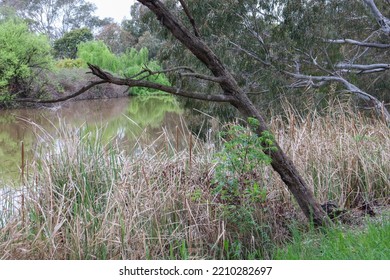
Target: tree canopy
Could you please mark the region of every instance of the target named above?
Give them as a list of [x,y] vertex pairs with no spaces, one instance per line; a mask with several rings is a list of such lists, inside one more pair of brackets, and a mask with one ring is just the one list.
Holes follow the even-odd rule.
[[[381,103],[390,103],[387,53],[389,49],[387,27],[379,22],[386,22],[388,9],[387,2],[382,0],[374,1],[363,0],[359,1],[313,1],[291,0],[257,1],[202,1],[202,5],[193,0],[185,1],[202,39],[209,44],[222,60],[232,71],[238,82],[260,106],[267,108],[270,103],[276,104],[282,98],[288,98],[290,102],[306,107],[308,102],[317,107],[326,106],[326,100],[337,98],[352,101],[363,108],[371,108],[380,115],[387,110]],[[163,43],[157,55],[168,68],[177,65],[195,65],[201,71],[208,71],[188,52],[183,52],[181,44],[161,28],[156,19],[146,12],[138,8],[139,18],[143,23],[148,25],[153,35],[161,39]],[[176,1],[163,1],[187,27],[192,29],[190,21],[180,5],[176,5]],[[208,90],[209,85],[192,81],[193,87]],[[301,98],[304,91],[305,98]]]
[[77,56],[78,45],[83,42],[85,42],[93,40],[93,35],[88,28],[82,28],[80,29],[75,29],[64,34],[64,36],[54,42],[53,47],[55,56],[58,58],[68,58],[75,59]]
[[113,18],[107,18],[101,19],[94,15],[97,6],[85,0],[2,0],[0,5],[4,7],[10,7],[14,9],[17,15],[27,21],[32,31],[47,35],[52,40],[58,39],[68,32],[74,29],[87,28],[91,30],[101,27],[112,22]]

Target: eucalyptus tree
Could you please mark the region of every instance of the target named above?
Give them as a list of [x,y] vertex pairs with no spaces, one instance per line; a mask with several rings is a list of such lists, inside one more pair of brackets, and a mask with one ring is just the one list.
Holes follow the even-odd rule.
[[[390,125],[390,115],[384,103],[390,101],[388,72],[390,68],[388,60],[389,40],[389,20],[380,9],[387,11],[388,7],[388,1],[375,1],[371,0],[349,1],[329,0],[325,1],[279,0],[274,2],[273,8],[267,9],[258,5],[255,13],[249,12],[237,16],[243,19],[241,26],[249,38],[242,40],[243,36],[235,42],[229,40],[234,47],[252,61],[251,66],[261,70],[253,73],[252,79],[263,82],[258,84],[270,88],[269,79],[265,79],[261,76],[268,72],[268,77],[273,77],[272,82],[277,81],[279,87],[283,86],[283,92],[297,90],[296,96],[305,98],[310,94],[320,92],[323,97],[335,92],[338,96],[347,95],[353,95],[359,106],[373,111]],[[265,22],[266,18],[272,19],[273,22]]]
[[338,85],[336,93],[353,95],[365,109],[371,109],[390,126],[390,115],[385,105],[385,99],[388,103],[390,99],[388,76],[388,71],[390,67],[388,56],[390,45],[390,19],[383,14],[379,8],[388,11],[388,3],[380,0],[343,1],[330,0],[326,1],[288,1],[283,11],[283,22],[280,26],[283,35],[282,40],[287,41],[286,48],[279,42],[279,53],[284,52],[282,73],[293,78],[292,87],[309,89],[314,88],[322,88],[332,83]]
[[[313,100],[308,95],[320,101],[335,96],[354,96],[353,100],[361,107],[372,110],[390,125],[390,117],[385,104],[390,101],[388,68],[388,37],[386,29],[388,18],[384,15],[388,8],[388,1],[380,0],[341,1],[337,0],[317,1],[307,0],[237,1],[233,0],[219,1],[204,0],[200,6],[199,1],[187,0],[187,5],[204,41],[211,46],[220,59],[227,65],[241,87],[254,98],[267,105],[289,94],[300,100]],[[176,64],[190,64],[194,67],[199,66],[201,70],[203,66],[187,52],[183,52],[179,43],[165,32],[144,14],[140,19],[149,25],[156,36],[162,36],[165,42],[160,50],[160,58],[167,66],[171,67]],[[185,13],[179,13],[180,7],[177,1],[163,1],[171,11],[189,26],[190,22],[185,20]],[[193,88],[208,90],[210,85],[192,81]]]
[[94,15],[96,8],[94,4],[84,0],[3,0],[0,5],[14,8],[19,16],[27,21],[32,31],[47,35],[52,40],[57,39],[73,29],[79,29],[85,27],[92,30],[112,22],[111,18],[100,19],[100,18]]
[[96,38],[98,40],[102,40],[106,45],[110,47],[111,51],[117,54],[123,53],[132,47],[136,44],[136,40],[132,34],[124,29],[117,23],[112,23],[102,27],[101,30],[97,33]]

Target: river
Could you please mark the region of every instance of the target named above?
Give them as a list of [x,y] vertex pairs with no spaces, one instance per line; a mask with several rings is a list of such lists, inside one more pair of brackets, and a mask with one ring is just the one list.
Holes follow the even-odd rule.
[[58,134],[58,126],[67,129],[81,128],[85,130],[101,129],[103,135],[102,139],[119,142],[124,149],[131,147],[143,135],[148,137],[142,137],[143,141],[152,143],[163,131],[173,131],[177,127],[181,126],[181,115],[183,111],[177,100],[170,96],[153,96],[149,97],[139,96],[139,97],[99,100],[87,100],[63,103],[53,107],[36,109],[31,108],[4,110],[0,110],[0,188],[9,185],[14,186],[20,184],[22,159],[22,141],[24,151],[23,155],[27,164],[35,160],[34,156],[42,138],[38,137],[43,133],[48,134],[55,138]]

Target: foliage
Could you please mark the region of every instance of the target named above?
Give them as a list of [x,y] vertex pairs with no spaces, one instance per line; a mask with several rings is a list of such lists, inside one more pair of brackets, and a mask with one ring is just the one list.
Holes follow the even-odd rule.
[[84,65],[84,61],[80,59],[75,59],[65,58],[67,59],[58,60],[56,63],[56,67],[59,68],[82,68]]
[[[149,61],[148,49],[143,48],[138,52],[133,48],[120,55],[114,55],[102,41],[92,41],[84,43],[79,44],[78,57],[87,63],[90,63],[98,66],[104,69],[126,77],[131,77],[138,74],[147,67],[148,70],[153,71],[159,71],[161,68],[156,61]],[[162,74],[149,76],[147,72],[137,77],[138,80],[142,78],[159,84],[168,85],[169,83],[168,79]],[[161,92],[143,88],[131,88],[131,94],[142,94],[161,93]]]
[[31,84],[30,78],[34,79],[33,75],[38,70],[51,68],[52,58],[50,54],[50,45],[46,37],[33,34],[29,32],[27,26],[23,23],[17,20],[9,20],[0,23],[0,91],[2,100],[7,99],[13,94],[26,94]]
[[[273,137],[269,132],[264,132],[260,137],[253,133],[247,128],[237,124],[230,126],[228,130],[221,132],[221,135],[226,141],[221,152],[217,154],[216,159],[217,164],[215,172],[215,180],[217,184],[215,191],[220,194],[222,199],[228,203],[234,203],[238,198],[242,204],[247,200],[249,201],[264,200],[265,196],[264,189],[251,179],[244,178],[248,173],[253,172],[260,167],[271,163],[271,158],[265,152],[265,150],[275,150]],[[249,123],[254,127],[258,125],[257,120],[250,118]],[[267,147],[266,149],[261,146],[265,144]],[[243,196],[244,199],[239,199]]]
[[28,22],[31,30],[38,33],[47,35],[52,40],[58,39],[71,30],[85,27],[91,30],[105,25],[113,21],[111,18],[100,19],[99,17],[93,15],[96,10],[96,6],[88,1],[82,0],[4,0],[1,4],[2,6],[14,8],[19,16]]
[[110,49],[113,53],[118,54],[124,53],[128,49],[134,46],[136,41],[132,34],[124,29],[116,23],[110,23],[112,24],[105,25],[96,36],[96,39],[103,41]]
[[136,2],[130,7],[130,11],[131,19],[122,20],[121,29],[132,36],[134,42],[133,47],[139,50],[145,46],[149,51],[149,58],[156,58],[162,47],[163,43],[160,37],[155,32],[151,32],[151,27],[149,21],[143,19],[144,15],[148,13],[140,3]]
[[146,32],[150,29],[149,28],[147,24],[141,20],[141,10],[142,6],[140,3],[136,2],[130,7],[130,12],[131,18],[129,19],[123,20],[122,24],[122,28],[131,34],[134,38],[138,39],[140,37]]
[[225,217],[233,224],[239,227],[242,232],[247,232],[259,226],[253,217],[253,213],[255,209],[253,205],[265,202],[267,193],[265,182],[257,176],[256,172],[271,163],[271,159],[265,152],[275,149],[273,136],[268,132],[264,132],[260,137],[251,131],[258,126],[258,120],[251,118],[248,121],[252,129],[236,124],[231,126],[225,131],[221,132],[221,136],[226,140],[223,145],[222,151],[216,154],[216,164],[214,179],[215,186],[214,193],[219,195],[221,201],[225,206]]
[[88,28],[83,28],[79,29],[75,29],[64,34],[61,38],[56,40],[53,45],[54,53],[55,57],[60,58],[66,58],[75,59],[77,56],[77,47],[81,42],[85,42],[93,40],[93,35]]

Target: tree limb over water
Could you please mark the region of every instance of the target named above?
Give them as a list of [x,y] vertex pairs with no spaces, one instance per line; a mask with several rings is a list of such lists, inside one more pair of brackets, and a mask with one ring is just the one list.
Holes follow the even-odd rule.
[[48,104],[53,103],[57,103],[69,100],[78,96],[82,94],[92,88],[98,85],[107,83],[108,82],[102,80],[100,81],[91,82],[90,84],[83,87],[78,91],[70,95],[56,99],[42,100],[38,99],[24,98],[20,99],[16,99],[17,102],[31,103]]

